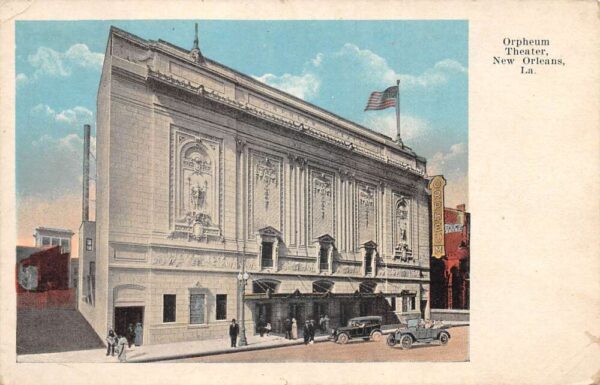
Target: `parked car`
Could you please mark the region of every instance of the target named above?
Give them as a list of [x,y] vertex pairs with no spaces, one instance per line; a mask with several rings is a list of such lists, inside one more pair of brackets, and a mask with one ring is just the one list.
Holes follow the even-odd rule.
[[348,321],[347,326],[340,327],[333,330],[329,339],[341,344],[345,344],[352,339],[361,338],[364,340],[368,340],[379,341],[382,336],[381,325],[382,321],[382,317],[378,316],[367,316],[363,317],[359,317],[353,318]]
[[450,334],[447,330],[447,326],[438,326],[426,327],[420,319],[412,319],[407,321],[407,326],[399,328],[387,337],[387,342],[388,346],[392,347],[399,343],[403,349],[410,349],[413,343],[417,342],[424,343],[430,343],[438,340],[441,345],[447,344],[450,338]]

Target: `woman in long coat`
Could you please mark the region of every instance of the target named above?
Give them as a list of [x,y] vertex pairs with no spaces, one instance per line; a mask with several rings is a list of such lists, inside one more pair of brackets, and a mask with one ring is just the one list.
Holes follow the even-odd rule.
[[298,337],[298,331],[297,322],[295,318],[292,318],[291,335],[292,339],[297,339]]
[[126,347],[128,344],[127,338],[124,336],[120,336],[118,340],[117,346],[118,352],[118,357],[120,362],[126,362]]

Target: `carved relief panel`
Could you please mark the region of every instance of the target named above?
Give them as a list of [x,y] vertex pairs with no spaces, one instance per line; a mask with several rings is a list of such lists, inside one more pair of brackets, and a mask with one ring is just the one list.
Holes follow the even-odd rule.
[[393,238],[393,245],[396,255],[400,257],[401,260],[406,261],[412,258],[411,231],[412,218],[411,213],[411,199],[407,196],[396,192],[393,194],[392,209],[393,218],[392,222]]
[[170,211],[171,237],[185,237],[189,240],[198,240],[221,236],[222,208],[222,175],[223,171],[222,146],[222,140],[185,129],[174,127],[171,133],[171,176]]
[[315,169],[310,169],[309,180],[309,221],[312,238],[315,239],[325,234],[334,234],[335,220],[335,192],[334,175],[330,173]]
[[359,245],[376,239],[377,221],[376,213],[377,201],[376,187],[367,183],[357,182],[357,210]]
[[249,214],[248,216],[249,238],[254,237],[257,230],[266,227],[270,226],[279,231],[283,231],[283,215],[282,211],[283,205],[284,188],[283,183],[283,159],[277,156],[249,149],[248,195],[248,201]]

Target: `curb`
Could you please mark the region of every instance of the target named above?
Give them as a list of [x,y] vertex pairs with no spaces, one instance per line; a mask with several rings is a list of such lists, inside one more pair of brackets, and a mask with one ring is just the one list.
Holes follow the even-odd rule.
[[[127,363],[143,363],[174,360],[181,359],[201,357],[214,355],[238,353],[239,352],[254,351],[286,347],[305,344],[303,340],[298,339],[290,342],[286,342],[279,344],[268,344],[256,346],[252,345],[248,345],[243,347],[239,347],[235,349],[230,348],[226,348],[208,351],[182,354],[177,354],[161,357],[152,357],[128,360]],[[328,336],[315,337],[314,343],[328,342]]]

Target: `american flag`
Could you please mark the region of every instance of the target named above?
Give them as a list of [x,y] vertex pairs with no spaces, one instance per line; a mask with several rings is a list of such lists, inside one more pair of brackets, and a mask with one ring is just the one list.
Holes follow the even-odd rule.
[[396,106],[396,99],[398,95],[398,86],[392,86],[381,92],[372,92],[369,98],[365,111],[370,110],[380,110]]

